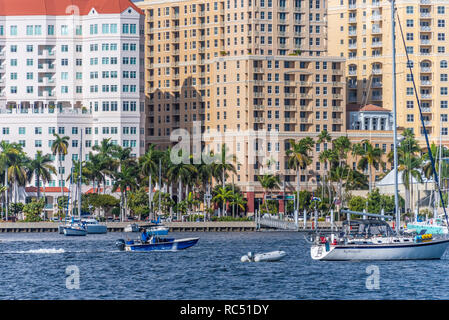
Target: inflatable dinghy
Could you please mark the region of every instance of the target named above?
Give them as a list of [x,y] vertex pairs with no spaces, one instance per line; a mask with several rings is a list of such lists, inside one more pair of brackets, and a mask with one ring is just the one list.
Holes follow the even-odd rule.
[[248,252],[248,254],[241,257],[241,262],[269,262],[278,261],[285,257],[286,255],[287,254],[283,251],[271,251],[273,252],[264,253],[252,254],[252,252]]

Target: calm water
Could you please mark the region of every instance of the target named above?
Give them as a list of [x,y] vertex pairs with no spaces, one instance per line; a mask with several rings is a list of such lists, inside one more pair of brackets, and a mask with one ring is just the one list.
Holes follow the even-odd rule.
[[[381,262],[319,262],[311,260],[308,246],[300,233],[284,232],[255,232],[251,233],[172,233],[176,237],[200,236],[200,241],[197,245],[185,251],[160,253],[137,253],[116,251],[114,243],[117,238],[128,238],[130,234],[111,233],[104,235],[90,235],[79,238],[69,238],[55,233],[27,234],[0,234],[0,299],[202,299],[389,299],[449,299],[449,257],[446,252],[442,260],[429,261]],[[240,257],[249,251],[263,252],[283,249],[288,255],[281,262],[263,263],[240,263]],[[378,266],[380,273],[380,289],[371,290],[365,288],[368,275],[366,268],[371,265]],[[78,267],[80,274],[79,290],[66,288],[66,268],[73,265]]]

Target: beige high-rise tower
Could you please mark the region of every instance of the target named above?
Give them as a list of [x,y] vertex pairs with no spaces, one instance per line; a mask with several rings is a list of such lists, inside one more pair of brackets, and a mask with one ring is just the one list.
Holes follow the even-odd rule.
[[[170,136],[176,128],[184,128],[194,135],[193,125],[197,122],[205,140],[206,149],[220,151],[222,142],[226,143],[230,153],[238,156],[237,174],[227,180],[236,182],[247,196],[249,213],[254,212],[254,199],[262,197],[263,191],[256,177],[268,169],[283,176],[282,191],[296,188],[296,172],[287,168],[285,154],[291,140],[298,140],[308,136],[314,138],[323,130],[327,130],[334,138],[344,134],[346,97],[344,77],[345,58],[327,56],[327,12],[326,1],[245,0],[207,1],[203,0],[175,1],[158,1],[148,0],[137,4],[146,14],[145,40],[146,58],[146,87],[148,120],[147,142],[164,146],[173,145]],[[314,161],[300,176],[302,186],[316,187],[326,167],[318,161],[319,151],[328,146],[318,143],[314,148]],[[264,135],[271,136],[267,141],[260,137]]]
[[[447,19],[449,11],[449,2],[425,0],[410,1],[396,0],[396,6],[400,24],[396,16],[397,84],[397,116],[398,126],[412,129],[419,140],[424,141],[423,131],[413,85],[407,64],[412,65],[413,75],[415,80],[427,131],[431,139],[438,143],[441,123],[443,139],[448,137],[448,106],[449,96],[448,67],[449,55],[448,36],[449,20]],[[392,111],[392,48],[391,25],[391,2],[376,0],[330,0],[328,13],[329,27],[329,41],[328,46],[329,54],[347,58],[346,67],[347,98],[349,104],[365,105],[374,104]],[[369,123],[359,123],[357,128],[364,129]],[[400,26],[402,27],[405,43],[404,47]],[[411,60],[407,63],[406,50]]]

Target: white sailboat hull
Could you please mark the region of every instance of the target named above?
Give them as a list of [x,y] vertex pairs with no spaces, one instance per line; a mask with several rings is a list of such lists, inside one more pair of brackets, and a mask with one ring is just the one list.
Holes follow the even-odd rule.
[[86,229],[77,227],[65,227],[64,230],[64,235],[67,236],[85,236],[87,233]]
[[368,245],[344,245],[328,246],[328,252],[325,245],[315,245],[311,247],[311,257],[315,260],[325,260],[329,261],[334,260],[403,260],[417,260],[440,259],[446,250],[449,244],[449,239],[443,240],[436,240],[420,243]]

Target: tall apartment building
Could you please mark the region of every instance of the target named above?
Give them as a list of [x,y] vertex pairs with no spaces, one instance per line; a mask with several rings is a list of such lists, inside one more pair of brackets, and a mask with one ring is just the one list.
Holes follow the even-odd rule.
[[[345,58],[326,56],[326,1],[216,0],[184,0],[162,1],[148,0],[136,4],[145,12],[146,84],[148,119],[147,142],[165,146],[174,144],[178,140],[170,141],[170,135],[178,128],[188,129],[193,134],[194,121],[199,122],[198,128],[203,134],[207,150],[220,151],[223,136],[230,153],[238,156],[237,174],[228,179],[240,185],[248,200],[248,212],[254,212],[254,198],[262,198],[262,190],[256,176],[263,174],[267,166],[267,160],[275,158],[270,169],[285,177],[282,183],[286,189],[295,188],[296,173],[287,168],[285,154],[291,139],[298,140],[307,136],[315,137],[324,129],[335,137],[344,134],[346,96],[344,81]],[[319,145],[310,172],[303,172],[300,177],[302,185],[316,186],[324,169],[318,161]],[[264,135],[277,137],[266,140],[260,138]]]
[[[396,0],[396,8],[405,38],[406,48],[404,47],[398,21],[396,17],[397,81],[397,116],[398,126],[413,129],[416,136],[423,141],[423,130],[408,65],[412,67],[427,131],[432,139],[438,141],[440,132],[446,140],[448,133],[448,116],[449,90],[448,73],[449,50],[447,39],[449,28],[448,12],[449,4],[445,1],[434,1],[428,0],[412,1]],[[373,104],[392,111],[392,67],[391,2],[376,0],[329,0],[328,21],[333,27],[329,29],[329,54],[347,58],[346,68],[347,98],[349,104],[365,105]],[[377,127],[385,126],[385,123],[378,122]],[[410,62],[406,57],[406,49],[409,54]]]
[[112,142],[125,147],[131,147],[133,155],[138,156],[144,151],[144,138],[143,45],[143,13],[130,0],[3,0],[0,7],[0,140],[20,143],[29,156],[33,158],[38,149],[50,154],[55,133],[70,137],[68,153],[61,168],[56,160],[55,167],[64,174],[64,181],[60,181],[59,175],[54,177],[48,186],[62,186],[70,173],[73,159],[78,159],[79,155],[81,132],[83,132],[83,160],[87,159],[89,151],[105,138],[110,138]]

